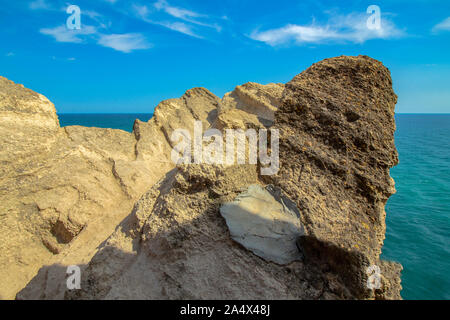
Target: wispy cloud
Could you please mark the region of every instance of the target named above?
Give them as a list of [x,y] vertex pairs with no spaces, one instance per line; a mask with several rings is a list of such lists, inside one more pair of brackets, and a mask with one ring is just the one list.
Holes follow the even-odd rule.
[[147,41],[141,34],[135,33],[129,33],[127,34],[121,34],[101,35],[98,44],[103,45],[101,46],[112,48],[116,50],[121,52],[128,53],[135,50],[147,49],[151,47],[151,46]]
[[112,24],[112,22],[104,16],[101,14],[95,11],[91,10],[82,10],[82,15],[87,17],[90,19],[94,22],[98,24],[99,28],[101,28],[105,29],[111,26]]
[[[70,4],[66,2],[52,0],[54,1],[51,3],[47,0],[35,0],[28,5],[31,10],[42,10],[56,12],[62,12],[66,13],[66,11]],[[103,28],[105,29],[111,26],[112,23],[103,15],[93,10],[86,9],[86,7],[82,5],[81,10],[81,17],[83,24],[86,20],[92,23],[98,24],[98,28]],[[109,2],[112,0],[104,0]]]
[[182,19],[188,21],[193,18],[203,17],[207,17],[208,16],[199,13],[182,8],[181,8],[170,6],[166,0],[159,0],[153,5],[156,9],[165,11],[165,12],[174,17]]
[[[130,5],[118,0],[102,0],[115,6],[109,9],[126,19],[131,17],[151,24],[156,25],[196,38],[203,38],[210,35],[211,32],[220,32],[221,28],[215,21],[222,21],[223,18],[214,17],[191,10],[170,5],[166,0],[158,0],[148,5],[141,5],[137,3]],[[68,30],[65,25],[61,25],[54,27],[46,27],[39,29],[40,33],[54,38],[57,42],[68,43],[95,43],[101,46],[110,48],[124,53],[151,48],[153,45],[149,43],[143,34],[134,32],[131,30],[117,32],[109,19],[98,11],[91,10],[83,6],[81,9],[81,29],[77,30]],[[49,5],[48,0],[35,0],[33,5],[29,7],[53,10]],[[124,26],[118,23],[119,28]]]
[[368,29],[367,22],[368,15],[353,13],[346,15],[336,15],[330,18],[328,22],[324,24],[319,24],[314,22],[309,25],[304,25],[288,24],[282,27],[263,31],[255,30],[248,36],[253,40],[260,41],[272,46],[288,44],[294,44],[298,45],[307,44],[316,44],[334,42],[347,42],[362,43],[371,39],[383,39],[398,38],[404,36],[404,32],[396,27],[394,23],[385,18],[381,19],[381,27],[378,29]]
[[88,26],[84,25],[81,29],[77,30],[70,30],[64,25],[53,28],[44,28],[40,29],[40,33],[54,37],[57,42],[78,43],[82,43],[84,40],[84,36],[89,35],[93,35],[97,33],[97,29],[92,26]]
[[198,29],[202,27],[214,29],[216,32],[220,32],[222,28],[219,24],[213,22],[214,18],[207,15],[183,8],[172,6],[165,0],[159,0],[151,6],[135,4],[133,6],[134,14],[140,19],[148,23],[159,25],[178,32],[197,38],[205,38],[199,34]]
[[151,17],[152,10],[148,7],[144,5],[133,5],[133,9],[137,17],[143,21],[149,23],[162,26],[175,31],[194,37],[201,38],[201,36],[195,33],[192,27],[183,22],[175,21],[163,21],[152,18]]
[[12,57],[15,56],[15,53],[13,52],[9,52],[5,55],[8,57]]
[[433,27],[432,31],[435,33],[442,31],[450,31],[450,17],[447,18],[438,24]]
[[203,38],[203,37],[195,33],[192,29],[192,27],[182,22],[159,22],[158,24],[175,31],[194,37],[199,38]]
[[156,9],[161,10],[165,12],[171,16],[196,25],[215,29],[218,32],[220,32],[222,28],[219,24],[215,23],[209,23],[204,21],[200,21],[200,19],[211,19],[208,15],[196,12],[182,8],[176,7],[169,5],[166,0],[158,0],[154,5]]
[[111,48],[124,53],[129,53],[135,50],[147,49],[151,47],[151,45],[142,34],[136,33],[114,34],[101,34],[96,27],[90,26],[84,26],[79,30],[70,30],[64,25],[53,28],[44,28],[40,30],[40,33],[51,36],[58,42],[71,43],[85,43],[93,41],[102,46]]

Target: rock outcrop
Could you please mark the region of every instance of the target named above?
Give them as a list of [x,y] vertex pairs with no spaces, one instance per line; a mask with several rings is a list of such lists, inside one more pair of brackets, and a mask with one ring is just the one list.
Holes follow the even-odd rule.
[[[117,130],[75,127],[60,128],[54,108],[46,98],[0,78],[0,136],[6,140],[0,154],[2,165],[0,180],[0,268],[0,296],[12,299],[16,293],[18,299],[227,299],[231,298],[266,299],[400,299],[400,265],[379,260],[385,231],[385,203],[395,189],[388,170],[398,162],[393,136],[395,128],[394,111],[396,100],[389,72],[380,62],[364,56],[327,59],[314,65],[286,84],[261,85],[250,83],[238,87],[221,100],[202,87],[190,90],[182,97],[161,102],[148,124],[137,120],[132,134]],[[180,128],[192,131],[194,120],[202,121],[204,128],[228,129],[265,128],[277,129],[280,133],[280,170],[273,176],[261,176],[258,165],[174,165],[169,159],[173,144],[170,138],[173,131]],[[82,290],[67,290],[65,281],[67,265],[79,265],[82,269]],[[370,278],[366,268],[376,265],[381,269],[380,286],[375,289],[367,285]],[[243,218],[241,207],[252,208]]]
[[[0,153],[1,164],[0,179],[0,297],[10,299],[29,282],[43,265],[81,265],[88,262],[99,246],[131,211],[135,202],[166,173],[175,166],[170,159],[171,142],[167,134],[172,130],[172,126],[191,128],[194,120],[201,120],[208,127],[210,114],[215,113],[219,99],[204,89],[189,90],[183,97],[162,102],[156,109],[154,117],[147,123],[137,120],[132,133],[116,130],[75,126],[60,128],[54,107],[45,97],[1,77],[0,82],[0,136],[2,147]],[[51,278],[52,267],[45,274]],[[56,273],[61,276],[57,267]]]
[[[394,142],[395,121],[394,110],[397,98],[392,88],[392,82],[389,71],[379,62],[366,57],[340,57],[326,60],[314,65],[288,83],[283,98],[283,103],[277,112],[275,125],[280,131],[280,172],[264,180],[281,188],[298,205],[307,233],[299,242],[309,260],[315,262],[325,270],[332,270],[341,276],[347,287],[355,297],[372,297],[372,292],[367,291],[367,268],[373,265],[383,266],[379,259],[385,234],[385,205],[388,199],[395,191],[394,182],[388,170],[399,162]],[[391,264],[390,269],[399,276],[401,266]],[[395,286],[384,279],[385,288]]]

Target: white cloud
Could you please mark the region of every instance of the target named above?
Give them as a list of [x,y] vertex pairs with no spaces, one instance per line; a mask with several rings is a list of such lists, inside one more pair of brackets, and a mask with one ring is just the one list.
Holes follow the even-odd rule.
[[206,17],[206,16],[186,9],[170,6],[166,0],[158,0],[154,5],[156,9],[165,11],[165,12],[174,17],[179,18],[185,20],[192,18],[202,17]]
[[92,26],[88,26],[84,25],[81,29],[77,30],[70,30],[64,25],[53,28],[44,28],[40,29],[40,33],[54,37],[57,42],[80,43],[84,41],[83,36],[96,34],[97,32],[96,28]]
[[119,34],[101,35],[98,44],[103,45],[101,46],[112,48],[116,50],[121,52],[128,53],[134,50],[147,49],[151,47],[151,46],[147,41],[141,34],[135,33],[129,33],[127,34]]
[[[159,0],[150,8],[145,5],[133,5],[134,12],[140,19],[148,23],[159,25],[178,32],[197,38],[204,38],[195,31],[196,27],[205,27],[215,29],[218,33],[222,30],[221,26],[215,23],[210,23],[198,20],[200,19],[208,21],[212,19],[207,15],[202,14],[182,8],[172,6],[165,0]],[[166,16],[166,18],[161,18],[161,14],[157,15],[159,11],[163,12]]]
[[337,34],[331,31],[327,28],[318,27],[312,26],[307,26],[291,25],[291,24],[284,27],[276,29],[269,30],[261,32],[255,31],[252,33],[250,37],[255,40],[263,42],[273,46],[279,45],[287,42],[291,40],[294,40],[299,43],[304,42],[316,42],[322,39],[327,38],[336,38]]
[[[152,44],[148,42],[144,35],[140,33],[131,33],[123,32],[106,34],[105,30],[111,28],[112,24],[100,12],[82,8],[82,13],[85,17],[82,21],[87,20],[90,25],[83,24],[80,30],[68,30],[65,25],[54,27],[41,28],[39,33],[53,37],[57,42],[70,43],[95,43],[104,47],[108,47],[124,53],[151,48]],[[198,32],[203,27],[214,28],[218,33],[221,29],[219,25],[204,23],[203,21],[212,22],[216,19],[190,10],[169,5],[166,0],[158,0],[157,2],[147,6],[135,4],[131,6],[132,12],[125,9],[117,8],[116,11],[126,16],[132,15],[143,21],[169,29],[192,37],[203,38]],[[36,0],[32,8],[48,8],[46,0]],[[117,3],[119,0],[103,0],[104,2]]]
[[[58,42],[73,43],[85,43],[89,41],[93,41],[102,46],[111,48],[124,53],[129,53],[135,50],[143,49],[147,49],[151,47],[151,45],[142,34],[136,33],[114,34],[102,34],[94,27],[85,25],[79,30],[70,30],[64,25],[53,28],[44,28],[40,30],[40,33],[51,36]],[[67,59],[72,62],[75,58],[71,58]]]
[[8,57],[12,57],[15,56],[15,53],[13,52],[9,52],[5,55]]
[[145,22],[153,24],[162,26],[172,30],[194,37],[200,38],[202,37],[198,35],[193,31],[192,27],[183,22],[179,22],[177,21],[173,22],[165,21],[160,21],[154,20],[149,18],[151,11],[148,7],[144,5],[145,6],[134,5],[133,8],[138,17]]
[[101,28],[105,29],[111,26],[112,25],[111,21],[110,21],[101,14],[95,11],[91,10],[82,10],[82,15],[86,16],[91,19],[97,24],[99,28]]
[[196,34],[189,25],[186,24],[181,22],[161,22],[157,24],[159,24],[165,27],[178,32],[194,37],[198,38],[202,38],[202,37]]
[[331,18],[327,23],[322,25],[314,23],[307,25],[301,25],[289,24],[283,27],[264,31],[255,30],[250,34],[250,38],[274,46],[291,43],[299,45],[308,43],[313,44],[331,42],[347,42],[362,43],[371,39],[384,39],[395,38],[403,36],[404,32],[400,30],[391,22],[384,17],[381,21],[381,28],[372,30],[367,27],[367,15],[359,14],[350,14],[344,16],[338,15]]
[[214,29],[218,32],[220,32],[222,28],[221,26],[215,23],[208,23],[197,20],[200,19],[209,19],[209,15],[202,14],[189,10],[182,8],[170,6],[166,0],[158,0],[154,5],[157,10],[162,10],[171,16],[193,24]]
[[432,30],[433,32],[446,31],[450,31],[450,17],[447,18],[438,24],[434,26]]

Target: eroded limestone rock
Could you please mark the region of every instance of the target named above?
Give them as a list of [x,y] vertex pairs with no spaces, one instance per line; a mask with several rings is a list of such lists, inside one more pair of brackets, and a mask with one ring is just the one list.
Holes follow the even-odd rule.
[[[79,292],[66,292],[66,298],[86,299],[99,298],[172,298],[265,299],[280,298],[315,299],[400,299],[400,265],[378,260],[384,233],[384,204],[394,190],[388,169],[396,163],[396,151],[393,143],[395,95],[388,70],[379,62],[367,57],[339,57],[319,62],[295,78],[285,86],[273,126],[281,131],[280,150],[281,169],[276,176],[258,177],[256,166],[239,166],[223,167],[190,165],[176,168],[138,202],[126,225],[120,227],[98,252],[86,268],[87,278]],[[300,213],[300,220],[305,228],[305,234],[299,238],[298,244],[305,256],[304,260],[293,262],[285,266],[261,258],[228,237],[227,227],[219,212],[220,205],[233,200],[251,184],[273,183],[294,202]],[[378,264],[382,272],[380,289],[367,288],[367,267]]]
[[[170,135],[173,128],[181,127],[191,131],[194,120],[201,120],[207,128],[213,121],[219,99],[204,88],[190,89],[182,98],[165,101],[157,106],[154,117],[147,123],[137,120],[132,133],[117,130],[74,126],[60,128],[55,108],[47,98],[4,78],[0,78],[0,271],[0,298],[11,299],[32,279],[43,265],[56,265],[56,268],[48,268],[43,279],[65,279],[61,271],[61,266],[86,264],[96,252],[97,248],[114,230],[119,223],[128,215],[134,204],[146,191],[174,166],[170,158],[171,146]],[[51,295],[53,284],[42,284],[48,287],[46,297]],[[59,276],[51,276],[54,271]]]
[[[75,127],[59,128],[53,106],[40,96],[10,82],[0,82],[4,94],[0,104],[0,138],[12,136],[16,152],[6,141],[0,153],[3,166],[0,175],[0,296],[8,299],[28,283],[16,297],[22,299],[282,299],[400,299],[400,265],[379,260],[385,229],[385,203],[395,189],[388,170],[398,162],[394,141],[394,108],[396,101],[389,72],[380,62],[364,56],[331,58],[317,63],[285,85],[244,85],[220,100],[205,89],[190,89],[181,99],[172,99],[161,103],[148,123],[137,121],[132,134],[117,130]],[[233,200],[250,186],[255,185],[272,185],[290,200],[299,211],[301,224],[305,232],[298,242],[305,259],[282,265],[262,258],[233,240],[219,209],[222,204]],[[195,165],[174,167],[170,160],[171,143],[168,139],[174,129],[192,127],[194,119],[202,121],[204,128],[275,128],[280,130],[280,171],[274,176],[260,177],[257,165],[235,165],[231,166]],[[66,268],[70,263],[82,267],[82,291],[68,292],[65,286]],[[382,272],[381,287],[375,290],[367,288],[367,268],[378,264]],[[282,203],[274,191],[272,197]]]

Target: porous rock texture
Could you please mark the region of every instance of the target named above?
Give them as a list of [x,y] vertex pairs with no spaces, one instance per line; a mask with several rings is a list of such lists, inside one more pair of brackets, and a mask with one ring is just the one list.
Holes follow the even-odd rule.
[[[400,299],[400,264],[379,260],[385,231],[385,202],[396,191],[388,170],[398,162],[394,141],[394,109],[396,101],[389,72],[380,62],[365,56],[328,59],[315,64],[285,85],[279,84],[260,85],[251,83],[238,87],[221,100],[202,87],[190,90],[182,97],[161,102],[148,124],[137,120],[132,134],[117,130],[75,127],[60,128],[53,105],[45,98],[5,79],[0,79],[0,136],[2,140],[0,187],[0,296],[4,298],[33,299],[244,299]],[[234,200],[252,185],[274,188],[290,200],[299,211],[298,224],[304,228],[304,234],[295,242],[302,255],[291,261],[274,262],[256,254],[232,239],[232,233],[220,212],[220,207]],[[203,121],[203,128],[272,128],[280,131],[280,171],[274,176],[260,176],[259,165],[173,165],[170,160],[171,134],[177,128],[192,130],[194,120]],[[67,290],[65,281],[67,265],[79,265],[82,270],[81,290]],[[381,288],[369,290],[367,267],[377,264],[381,269]]]
[[[301,212],[303,224],[307,230],[306,235],[299,239],[299,244],[310,262],[314,261],[322,270],[331,270],[339,275],[354,296],[367,298],[384,294],[398,296],[401,265],[379,260],[385,234],[385,205],[388,199],[396,191],[388,170],[399,162],[394,142],[395,121],[394,112],[397,97],[392,88],[392,82],[389,71],[378,61],[365,57],[338,57],[315,64],[286,84],[282,105],[277,112],[275,125],[280,131],[280,171],[275,175],[266,177],[265,181],[280,187],[297,205]],[[382,270],[382,275],[393,274],[397,276],[382,279],[383,289],[372,292],[367,290],[367,267],[377,264]]]

